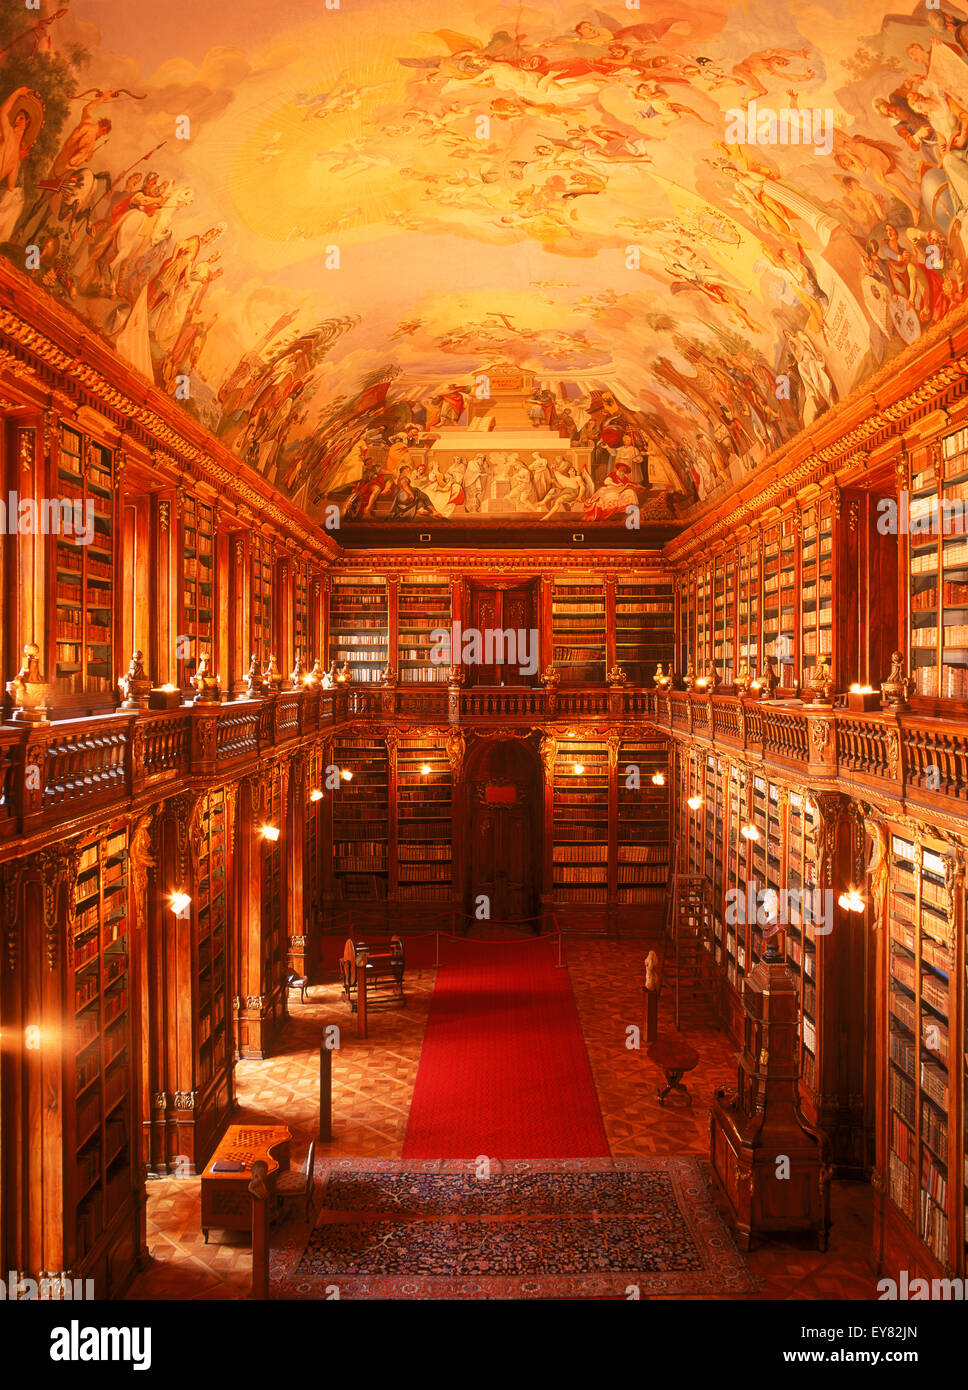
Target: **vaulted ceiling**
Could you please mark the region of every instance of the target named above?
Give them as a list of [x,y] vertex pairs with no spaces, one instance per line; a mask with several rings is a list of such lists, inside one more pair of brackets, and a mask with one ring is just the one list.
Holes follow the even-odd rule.
[[[0,240],[7,254],[98,327],[126,360],[171,392],[240,454],[317,517],[331,499],[360,502],[360,480],[400,466],[386,455],[435,431],[489,368],[526,370],[545,392],[542,424],[600,451],[588,489],[559,485],[549,526],[587,515],[624,435],[650,455],[636,494],[657,515],[676,516],[734,483],[958,303],[966,293],[962,215],[968,199],[968,22],[952,7],[831,0],[537,6],[468,0],[344,0],[339,9],[287,0],[168,0],[161,6],[114,0],[45,3],[40,12],[8,5],[0,17]],[[439,515],[467,521],[467,490],[424,468],[423,483]],[[542,515],[534,488],[521,505]]]

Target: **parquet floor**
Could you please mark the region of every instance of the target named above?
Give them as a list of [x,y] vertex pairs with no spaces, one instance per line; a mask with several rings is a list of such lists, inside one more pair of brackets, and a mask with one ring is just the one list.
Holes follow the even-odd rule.
[[[407,966],[408,1008],[384,1008],[371,1014],[370,1039],[360,1041],[335,983],[313,987],[305,1005],[291,995],[290,1016],[276,1054],[264,1062],[240,1062],[237,1069],[238,1121],[283,1122],[294,1132],[292,1163],[302,1162],[317,1122],[318,1049],[323,1027],[334,1022],[341,1027],[341,1044],[333,1065],[333,1142],[316,1148],[321,1155],[400,1157],[434,978],[432,967]],[[717,1087],[735,1080],[734,1050],[725,1035],[711,1030],[687,1034],[701,1056],[697,1068],[686,1078],[694,1106],[660,1106],[655,1095],[661,1076],[644,1050],[626,1047],[628,1025],[642,1026],[643,941],[608,943],[600,939],[568,939],[565,955],[611,1150],[616,1156],[708,1152],[708,1101]],[[148,1244],[154,1260],[128,1293],[134,1299],[231,1299],[248,1296],[252,1254],[244,1238],[214,1231],[207,1246],[200,1231],[200,1179],[152,1181],[148,1188]],[[833,1190],[830,1250],[823,1255],[801,1238],[770,1242],[746,1257],[761,1285],[757,1298],[804,1299],[874,1298],[876,1281],[868,1259],[871,1241],[870,1189],[860,1184],[836,1183]],[[659,1033],[672,1027],[669,1005],[660,1001]]]

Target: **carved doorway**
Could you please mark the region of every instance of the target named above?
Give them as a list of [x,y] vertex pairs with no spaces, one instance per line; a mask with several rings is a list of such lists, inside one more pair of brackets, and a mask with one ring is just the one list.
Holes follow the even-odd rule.
[[469,837],[465,891],[466,909],[473,922],[481,896],[488,899],[490,921],[522,921],[536,916],[540,900],[541,767],[534,749],[525,740],[482,740],[469,754],[465,787],[465,811]]
[[[493,659],[465,666],[465,677],[468,685],[493,686],[529,686],[535,683],[536,675],[521,671],[521,666],[526,664],[526,655],[536,666],[538,653],[532,649],[537,645],[536,605],[534,585],[491,584],[471,587],[471,624],[482,636],[485,654]],[[515,633],[516,646],[513,661],[501,660],[508,650],[496,635],[509,630]],[[524,634],[525,651],[519,649],[519,634]]]

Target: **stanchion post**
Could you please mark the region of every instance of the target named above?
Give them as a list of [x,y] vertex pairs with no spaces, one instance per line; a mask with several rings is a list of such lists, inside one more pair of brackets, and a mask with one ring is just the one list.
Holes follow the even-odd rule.
[[332,1138],[332,1051],[323,1041],[320,1046],[319,1120],[319,1138],[321,1142],[329,1142]]
[[357,982],[357,1030],[359,1038],[365,1039],[367,1035],[367,969],[368,951],[357,952],[356,960]]
[[270,1232],[269,1212],[270,1200],[266,1184],[268,1166],[263,1160],[258,1160],[252,1165],[249,1189],[252,1201],[252,1300],[267,1300],[269,1292],[269,1266]]

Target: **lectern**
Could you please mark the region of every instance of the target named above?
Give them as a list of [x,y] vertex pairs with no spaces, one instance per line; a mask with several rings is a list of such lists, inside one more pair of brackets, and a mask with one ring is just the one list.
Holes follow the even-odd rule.
[[735,1092],[723,1087],[716,1094],[710,1116],[711,1166],[729,1205],[732,1219],[748,1251],[756,1238],[778,1232],[805,1230],[815,1232],[820,1250],[826,1250],[829,1222],[829,1142],[826,1135],[807,1121],[799,1107],[797,1052],[797,984],[772,942],[744,983],[744,1049],[738,1060],[738,1080]]

